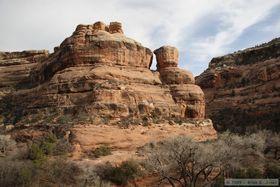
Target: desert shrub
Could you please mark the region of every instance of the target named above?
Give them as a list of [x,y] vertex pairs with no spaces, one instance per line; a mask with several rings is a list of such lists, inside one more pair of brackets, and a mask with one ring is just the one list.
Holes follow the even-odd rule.
[[36,186],[65,186],[69,185],[74,186],[78,186],[78,182],[77,177],[81,175],[82,171],[76,164],[69,162],[65,161],[65,158],[60,158],[50,161],[46,160],[46,164],[39,167],[31,161],[25,160],[20,161],[16,160],[0,160],[0,186],[10,187],[23,186],[21,187]]
[[279,160],[280,158],[280,134],[278,133],[276,133],[268,131],[264,131],[262,132],[266,138],[266,143],[265,141],[266,145],[265,144],[266,148],[265,151],[266,155],[268,153],[272,154],[272,158],[276,160]]
[[155,124],[160,123],[165,120],[163,119],[164,117],[161,112],[158,108],[156,108],[150,113],[150,117],[152,118],[153,123],[157,123]]
[[118,125],[120,128],[127,129],[133,122],[133,121],[131,117],[124,117],[126,118],[122,118],[118,123]]
[[232,178],[262,178],[263,176],[263,171],[257,168],[251,167],[247,167],[249,168],[240,168],[233,170],[232,169],[229,173],[229,176]]
[[102,83],[95,83],[93,88],[93,92],[94,91],[98,90],[102,88]]
[[234,154],[238,154],[247,155],[253,154],[262,156],[265,148],[265,136],[261,133],[255,133],[247,135],[240,135],[231,133],[227,131],[228,132],[226,132],[219,134],[218,138],[217,143],[222,144],[220,145],[224,144],[224,146],[229,147],[234,151],[239,151]]
[[180,125],[185,121],[180,117],[174,117],[173,120],[175,123]]
[[280,178],[280,166],[275,165],[271,164],[267,164],[269,165],[266,165],[264,175],[266,176],[264,177],[271,178]]
[[33,143],[30,147],[31,154],[32,156],[32,152],[34,152],[38,153],[42,152],[43,155],[63,155],[70,151],[72,147],[71,148],[71,144],[68,141],[63,139],[64,138],[58,139],[55,134],[51,133],[48,134],[48,135],[34,142]]
[[216,187],[224,187],[224,183],[225,179],[224,175],[221,175],[217,177],[215,181],[214,180],[211,186]]
[[89,121],[90,115],[86,112],[82,111],[80,112],[79,112],[74,116],[73,121],[76,122],[85,122]]
[[97,174],[94,170],[89,170],[89,169],[85,171],[85,174],[83,178],[82,177],[83,182],[82,183],[84,187],[110,187],[113,185],[110,182],[102,180]]
[[42,166],[46,161],[46,156],[43,149],[37,144],[36,143],[32,143],[30,147],[29,145],[28,158],[28,159],[32,160],[36,166]]
[[54,144],[56,143],[46,142],[45,141],[41,143],[43,144],[40,145],[40,149],[42,149],[43,153],[47,155],[52,155],[54,151],[56,145]]
[[243,169],[234,169],[236,170],[231,170],[229,173],[230,177],[235,178],[247,178],[246,175],[246,171]]
[[[180,136],[180,137],[165,141],[159,144],[150,152],[149,156],[144,165],[147,170],[151,172],[154,172],[160,175],[159,183],[168,182],[172,186],[180,186],[184,187],[189,186],[195,186],[198,182],[199,177],[204,177],[204,183],[211,182],[221,174],[221,169],[218,169],[221,167],[223,156],[224,156],[222,151],[218,151],[219,148],[210,143],[200,143],[194,142],[191,138],[185,137]],[[202,186],[206,184],[201,184]]]
[[59,184],[60,186],[67,185],[77,185],[77,176],[79,176],[82,172],[82,170],[75,164],[71,162],[66,161],[64,158],[58,158],[58,159],[50,161],[48,163],[43,169],[44,171],[48,171],[49,172],[44,172],[41,177],[42,178],[43,178],[50,183],[55,184]]
[[106,117],[102,117],[101,119],[102,123],[106,124],[107,126],[110,122],[110,118]]
[[16,142],[9,137],[11,136],[5,135],[0,135],[0,155],[3,154],[1,155],[6,155],[6,152],[10,149],[14,147],[15,143]]
[[124,185],[128,183],[128,181],[132,180],[136,177],[139,172],[139,166],[137,162],[133,160],[123,161],[119,166],[113,166],[112,164],[108,163],[100,167],[99,168],[98,174],[102,180],[110,181],[111,182],[117,185]]
[[44,141],[51,143],[55,143],[57,140],[57,139],[56,135],[52,133],[48,133],[47,136],[44,137]]
[[63,155],[70,151],[72,147],[70,143],[67,141],[63,139],[57,139],[55,135],[51,133],[45,137],[36,141],[33,142],[28,148],[28,156],[27,158],[33,161],[36,165],[41,167],[46,161],[47,160],[47,156],[53,155],[54,156]]
[[49,123],[53,123],[56,116],[56,114],[49,114],[44,117],[44,122]]
[[39,114],[35,114],[28,116],[24,116],[21,120],[22,123],[29,124],[35,124],[43,120],[44,118],[44,116],[42,114],[38,113]]
[[57,139],[55,135],[53,133],[49,133],[48,135],[44,137],[40,140],[39,139],[38,145],[41,150],[42,150],[45,155],[52,155],[56,146]]
[[56,135],[53,133],[49,133],[48,136],[47,136],[41,141],[41,145],[43,149],[47,155],[63,155],[71,151],[72,147],[70,143],[62,137],[63,138],[58,139]]
[[53,155],[64,155],[68,153],[72,150],[72,146],[68,141],[63,139],[60,139],[56,142],[55,147],[53,151]]
[[68,124],[72,123],[73,119],[72,115],[66,114],[62,115],[57,119],[57,121],[60,125],[61,124]]
[[[257,134],[242,136],[232,134],[227,132],[219,136],[218,140],[202,142],[194,142],[191,138],[185,137],[179,137],[159,143],[150,151],[147,151],[148,158],[145,163],[145,167],[148,171],[157,173],[160,177],[160,182],[167,182],[172,186],[183,186],[181,187],[200,185],[198,186],[212,185],[221,175],[229,170],[232,171],[237,171],[233,174],[239,175],[237,169],[243,167],[245,170],[241,172],[245,172],[242,176],[258,176],[262,173],[256,170],[250,170],[246,164],[251,165],[249,161],[252,155],[262,159],[262,153],[264,149],[264,141],[263,137]],[[247,168],[249,173],[246,173]]]
[[126,129],[130,127],[128,126],[134,125],[145,124],[145,120],[144,118],[146,117],[139,118],[135,118],[132,116],[126,116],[128,117],[121,118],[121,120],[117,122],[117,125],[121,128]]
[[36,170],[31,162],[23,162],[8,160],[6,160],[2,159],[4,160],[0,160],[0,186],[10,187],[21,186],[31,186],[32,183],[34,183],[36,172]]
[[104,156],[111,155],[112,154],[112,150],[111,147],[110,147],[107,145],[101,145],[101,146],[97,148],[93,151],[93,155],[97,158],[102,157],[100,156]]
[[280,117],[279,113],[275,112],[268,113],[261,115],[254,115],[254,114],[253,110],[247,109],[249,110],[242,110],[238,108],[225,108],[221,110],[214,113],[210,116],[209,116],[212,120],[216,130],[220,132],[225,132],[223,131],[229,130],[232,132],[237,133],[244,134],[248,132],[256,132],[259,130],[266,129],[268,128],[276,132],[280,132],[279,124],[280,118]]
[[247,178],[262,178],[263,176],[263,171],[257,168],[249,167],[250,168],[246,169],[246,174]]

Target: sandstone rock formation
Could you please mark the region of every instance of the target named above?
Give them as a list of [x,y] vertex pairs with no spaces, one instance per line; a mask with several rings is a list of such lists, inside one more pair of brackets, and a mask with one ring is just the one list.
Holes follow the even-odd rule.
[[44,50],[40,50],[42,51],[34,51],[12,52],[13,53],[5,52],[0,52],[0,98],[7,94],[11,92],[22,87],[28,86],[28,82],[30,82],[29,77],[32,68],[40,62],[48,57],[48,51]]
[[242,132],[259,128],[266,128],[279,131],[280,113],[280,38],[276,38],[270,42],[261,45],[221,57],[213,58],[209,65],[208,69],[196,78],[196,83],[202,87],[206,97],[206,115],[212,119],[218,130],[223,130],[228,129],[235,131]]
[[165,46],[153,51],[156,55],[157,63],[157,69],[160,74],[160,77],[163,84],[169,85],[170,91],[172,96],[174,100],[182,109],[184,113],[180,114],[184,117],[191,118],[204,118],[205,105],[204,100],[204,94],[200,87],[194,84],[194,78],[191,72],[178,68],[178,55],[179,57],[178,51],[175,47]]
[[170,117],[193,118],[197,119],[204,118],[204,95],[200,87],[194,84],[194,79],[191,73],[178,68],[178,50],[173,47],[161,47],[155,51],[158,63],[158,67],[157,71],[150,70],[153,55],[152,51],[134,40],[129,38],[124,35],[121,23],[116,22],[112,22],[109,26],[101,22],[97,22],[92,25],[78,25],[72,36],[64,40],[59,47],[55,47],[54,52],[44,59],[33,68],[29,78],[31,86],[31,88],[19,90],[4,97],[1,102],[0,113],[4,118],[6,123],[29,123],[46,119],[53,122],[72,120],[88,120],[93,121],[97,120],[105,122],[110,121],[118,121],[129,118],[141,119],[145,119],[153,117]]

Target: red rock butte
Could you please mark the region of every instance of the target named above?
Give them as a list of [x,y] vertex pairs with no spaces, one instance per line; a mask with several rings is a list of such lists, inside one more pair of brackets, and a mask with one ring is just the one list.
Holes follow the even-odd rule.
[[[7,122],[17,123],[23,120],[46,115],[54,117],[59,114],[67,114],[79,116],[86,114],[87,118],[93,116],[94,119],[118,121],[124,118],[132,118],[137,119],[154,116],[203,119],[205,114],[205,107],[204,94],[200,87],[195,84],[194,78],[191,72],[178,68],[179,51],[174,47],[164,46],[155,50],[157,65],[156,71],[150,69],[152,63],[153,53],[149,48],[143,46],[138,42],[125,36],[122,28],[122,24],[118,22],[111,22],[108,26],[100,21],[90,25],[78,25],[72,36],[65,39],[59,47],[55,47],[53,53],[49,54],[45,52],[41,54],[42,58],[36,58],[39,52],[29,53],[28,58],[23,58],[21,52],[15,53],[0,53],[0,66],[0,80],[8,78],[1,75],[7,67],[11,73],[8,79],[20,81],[14,81],[12,86],[16,86],[16,91],[7,89],[2,95],[1,114]],[[17,78],[17,72],[27,69],[25,64],[29,64],[28,70],[24,75],[24,81]],[[11,61],[17,61],[17,65],[4,66]],[[11,81],[6,80],[7,85],[1,85],[7,87]]]

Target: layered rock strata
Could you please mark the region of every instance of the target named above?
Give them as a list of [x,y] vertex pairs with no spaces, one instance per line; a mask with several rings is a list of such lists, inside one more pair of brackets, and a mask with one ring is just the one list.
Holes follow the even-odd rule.
[[266,128],[279,131],[280,113],[280,39],[277,38],[268,43],[231,54],[220,57],[213,58],[209,65],[208,69],[196,78],[196,83],[202,87],[206,97],[206,115],[212,119],[218,130],[224,130],[229,129],[233,131],[242,132],[259,129],[260,128]]
[[153,51],[156,55],[157,63],[157,69],[160,74],[160,78],[163,84],[165,84],[169,86],[173,99],[180,107],[183,112],[181,115],[188,118],[204,118],[205,105],[204,98],[204,94],[200,87],[194,84],[194,78],[191,72],[178,68],[178,58],[179,54],[178,50],[174,47],[169,46],[165,46]]
[[[67,120],[67,116],[73,120],[78,118],[82,120],[89,120],[118,121],[124,118],[161,117],[204,118],[204,95],[201,89],[194,84],[194,79],[191,73],[178,68],[178,49],[171,47],[162,47],[155,51],[158,62],[158,70],[154,71],[150,70],[153,54],[151,50],[143,46],[138,42],[124,35],[121,23],[113,22],[108,25],[98,22],[92,25],[78,25],[72,36],[64,40],[59,47],[55,48],[53,53],[34,67],[29,78],[32,88],[20,90],[9,95],[2,100],[2,114],[7,122],[14,123],[18,123],[25,119],[29,121],[39,120],[47,115],[50,121]],[[60,119],[58,114],[63,114],[64,118]],[[7,108],[4,112],[3,108]]]
[[35,51],[9,52],[0,52],[0,98],[11,92],[15,92],[14,91],[23,87],[27,87],[30,82],[29,77],[31,71],[38,63],[47,58],[49,53],[45,50],[40,50],[42,51]]

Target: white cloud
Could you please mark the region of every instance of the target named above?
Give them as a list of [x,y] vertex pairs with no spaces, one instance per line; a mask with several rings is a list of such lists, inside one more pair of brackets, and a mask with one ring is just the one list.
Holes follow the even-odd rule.
[[253,25],[257,23],[263,19],[268,15],[270,11],[275,5],[279,4],[279,1],[269,1],[265,2],[260,0],[253,0],[249,1],[227,1],[227,4],[224,4],[222,8],[221,26],[220,31],[213,36],[208,37],[194,43],[192,45],[191,51],[193,55],[201,60],[205,60],[215,56],[224,54],[226,51],[228,46],[232,43],[247,29]]
[[272,25],[265,26],[263,29],[263,31],[270,33],[272,32],[273,33],[280,33],[280,19],[276,24]]
[[[203,0],[108,0],[101,1],[97,0],[59,0],[55,1],[45,0],[0,0],[0,22],[1,26],[0,35],[0,50],[22,50],[31,48],[35,49],[46,48],[51,49],[62,42],[64,38],[70,35],[73,31],[75,26],[80,23],[92,23],[98,20],[108,23],[111,21],[118,21],[122,22],[126,35],[139,41],[146,46],[154,49],[165,44],[174,45],[178,47],[183,54],[188,53],[191,59],[196,63],[196,61],[206,61],[199,66],[207,66],[209,58],[226,52],[228,46],[232,43],[248,28],[265,18],[273,7],[280,4],[279,0],[226,0],[213,0],[209,1]],[[211,35],[204,38],[192,38],[196,28],[201,24],[201,19],[210,15],[219,16],[218,31]],[[184,41],[191,41],[191,43],[185,43]]]

